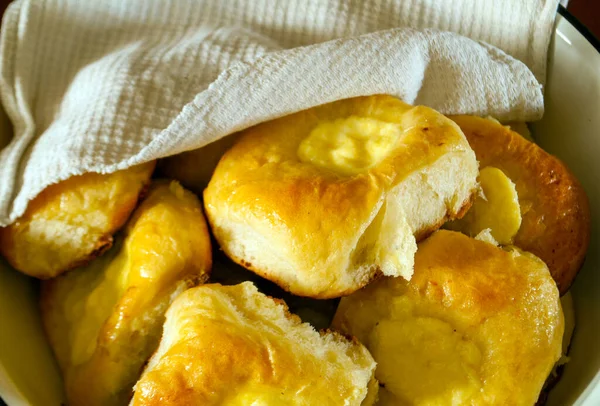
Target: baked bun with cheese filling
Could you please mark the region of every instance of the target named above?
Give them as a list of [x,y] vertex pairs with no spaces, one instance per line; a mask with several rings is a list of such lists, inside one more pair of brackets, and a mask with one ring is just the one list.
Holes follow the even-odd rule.
[[238,141],[221,159],[204,194],[205,206],[212,230],[222,249],[233,260],[296,295],[318,298],[329,298],[349,294],[365,285],[378,275],[399,276],[409,279],[412,273],[416,241],[436,229],[447,220],[461,215],[469,206],[472,193],[476,189],[477,161],[463,134],[455,123],[430,108],[410,106],[391,96],[380,95],[343,100],[320,106],[255,126],[242,132]]
[[145,363],[156,349],[161,336],[165,311],[178,293],[208,278],[211,265],[211,249],[209,233],[198,198],[175,182],[153,182],[146,198],[135,211],[131,219],[111,250],[85,267],[79,268],[42,284],[41,310],[45,330],[63,373],[69,405],[124,405],[130,400],[133,386],[139,377]]
[[461,127],[476,155],[481,167],[493,166],[503,171],[515,185],[521,212],[522,221],[513,239],[513,244],[536,255],[546,263],[562,294],[566,293],[583,263],[590,239],[590,209],[586,194],[578,180],[561,161],[510,129],[493,120],[470,116],[453,116],[452,119]]
[[371,405],[376,397],[377,385],[373,378],[375,364],[369,352],[359,342],[331,332],[321,334],[295,316],[289,313],[284,303],[270,298],[259,292],[251,282],[231,286],[213,284],[203,285],[186,291],[177,298],[167,311],[163,336],[159,347],[136,385],[131,405],[232,405],[293,405],[297,406],[328,405]]
[[561,343],[564,325],[558,290],[546,266],[539,258],[515,248],[502,249],[453,231],[439,230],[420,244],[415,259],[415,271],[410,283],[401,278],[383,278],[341,301],[331,327],[355,336],[368,347],[378,364],[375,375],[380,384],[379,405],[413,404],[476,405],[534,405],[545,381],[562,352]]
[[108,174],[88,173],[73,177],[48,187],[29,203],[25,213],[11,225],[0,229],[0,252],[15,269],[34,277],[47,279],[84,264],[103,253],[112,245],[114,233],[123,226],[136,206],[140,195],[150,181],[155,164],[151,162]]

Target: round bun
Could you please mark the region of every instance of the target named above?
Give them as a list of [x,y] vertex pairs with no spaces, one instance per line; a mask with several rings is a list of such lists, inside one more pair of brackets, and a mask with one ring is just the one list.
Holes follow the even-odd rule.
[[476,240],[457,232],[440,230],[419,245],[415,260],[415,271],[410,283],[398,277],[381,279],[341,301],[331,327],[355,336],[368,347],[378,364],[375,375],[380,384],[380,405],[410,404],[521,405],[535,405],[545,381],[562,352],[561,343],[564,325],[558,290],[545,264],[535,256],[515,248],[504,250],[486,242]]
[[[372,375],[376,365],[366,348],[356,341],[331,332],[321,334],[295,316],[289,313],[284,303],[270,298],[259,292],[251,282],[246,282],[233,286],[224,286],[217,284],[203,285],[186,291],[177,298],[167,312],[163,335],[160,345],[137,384],[131,405],[248,405],[252,404],[271,405],[371,405],[378,389]],[[368,390],[376,391],[368,396]]]
[[30,202],[24,214],[10,226],[0,229],[0,252],[14,268],[29,275],[42,279],[52,278],[66,271],[86,263],[98,256],[111,247],[114,233],[126,222],[137,203],[140,195],[148,184],[156,162],[151,162],[109,174],[88,173],[70,178],[62,182],[49,186]]
[[232,134],[197,149],[188,151],[162,159],[158,161],[157,170],[160,176],[179,181],[186,188],[200,195],[207,186],[216,166],[223,155],[235,142],[238,136],[237,134]]
[[451,118],[462,128],[482,167],[491,166],[501,169],[515,184],[521,209],[522,223],[513,240],[514,245],[537,256],[546,263],[562,295],[568,290],[584,261],[590,238],[590,209],[586,194],[577,179],[559,159],[547,153],[541,148],[510,129],[493,120],[470,116],[455,116]]
[[469,207],[472,194],[476,187],[477,161],[458,125],[437,112],[424,106],[410,106],[391,96],[370,96],[338,101],[255,126],[242,132],[238,141],[221,159],[204,194],[205,208],[215,236],[224,252],[236,262],[297,295],[319,298],[330,298],[353,293],[380,274],[411,278],[416,241],[432,232],[447,220],[460,216]]
[[88,265],[42,283],[41,312],[46,332],[63,373],[69,405],[112,405],[127,404],[143,366],[157,347],[161,336],[165,312],[175,296],[191,286],[208,279],[211,263],[210,237],[199,199],[176,183],[159,181],[152,184],[146,198],[134,212],[124,231],[111,250]]

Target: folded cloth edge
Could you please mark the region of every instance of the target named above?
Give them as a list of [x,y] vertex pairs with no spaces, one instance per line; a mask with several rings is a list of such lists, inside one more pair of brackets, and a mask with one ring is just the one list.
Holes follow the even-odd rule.
[[[432,30],[418,31],[406,28],[399,28],[302,47],[268,53],[249,63],[237,63],[221,73],[207,89],[197,94],[193,101],[184,106],[180,114],[147,145],[134,155],[108,165],[100,164],[79,163],[73,166],[62,166],[60,171],[35,188],[21,188],[10,205],[0,206],[0,224],[6,225],[18,218],[25,210],[29,201],[50,184],[87,172],[108,173],[151,160],[200,147],[231,133],[264,121],[338,99],[381,93],[394,94],[409,103],[426,103],[446,114],[490,114],[502,120],[514,120],[527,121],[539,119],[543,112],[543,99],[541,87],[529,69],[522,63],[494,47],[451,33]],[[492,78],[501,76],[502,92],[496,86],[486,87],[485,79],[455,84],[453,96],[456,101],[470,97],[477,107],[471,110],[451,109],[449,105],[434,105],[431,93],[447,85],[432,77],[426,72],[437,69],[449,67],[456,78],[478,76],[484,71]],[[8,154],[13,158],[20,156],[19,150],[30,141],[33,132],[24,130],[15,144],[1,151],[0,156]],[[423,73],[420,79],[408,86],[403,81],[416,67],[421,68]],[[448,49],[462,49],[471,53],[463,62],[459,56],[444,51]],[[30,117],[20,117],[18,131],[32,122]],[[27,162],[20,162],[19,171],[21,185]],[[249,112],[232,121],[231,116],[241,111]],[[14,121],[15,108],[8,108],[8,113]],[[285,79],[291,75],[299,80],[291,83]],[[455,41],[454,47],[445,46],[447,41]],[[361,69],[368,71],[369,75],[361,74]],[[315,59],[325,63],[314,65]],[[424,38],[429,46],[423,47]],[[356,76],[347,76],[350,71]],[[12,196],[17,188],[17,179]]]

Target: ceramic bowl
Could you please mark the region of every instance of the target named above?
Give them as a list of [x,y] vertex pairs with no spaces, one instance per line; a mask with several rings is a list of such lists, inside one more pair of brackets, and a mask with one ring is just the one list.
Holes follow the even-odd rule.
[[547,85],[545,89],[545,113],[543,119],[532,126],[532,131],[537,142],[547,151],[561,158],[581,181],[589,197],[592,214],[592,232],[590,245],[584,266],[578,275],[571,289],[575,309],[576,325],[569,354],[570,360],[564,369],[562,378],[550,394],[547,406],[579,405],[600,406],[600,43],[573,17],[565,9],[561,7],[550,47]]
[[[548,78],[545,90],[546,110],[543,120],[534,124],[532,130],[537,142],[546,150],[564,160],[581,181],[589,197],[592,210],[592,237],[587,259],[572,288],[576,319],[576,326],[571,346],[570,361],[565,367],[562,378],[549,395],[547,406],[579,405],[600,406],[600,43],[564,9],[560,8],[556,23],[555,31],[550,48]],[[59,405],[63,400],[62,385],[59,371],[44,336],[37,306],[37,284],[29,278],[12,270],[0,258],[0,395],[8,405]]]

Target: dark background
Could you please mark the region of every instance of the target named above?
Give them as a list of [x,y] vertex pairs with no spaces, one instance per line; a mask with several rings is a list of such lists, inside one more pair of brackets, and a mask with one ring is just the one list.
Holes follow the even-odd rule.
[[600,0],[570,0],[567,9],[572,14],[596,36],[596,38],[600,37]]

